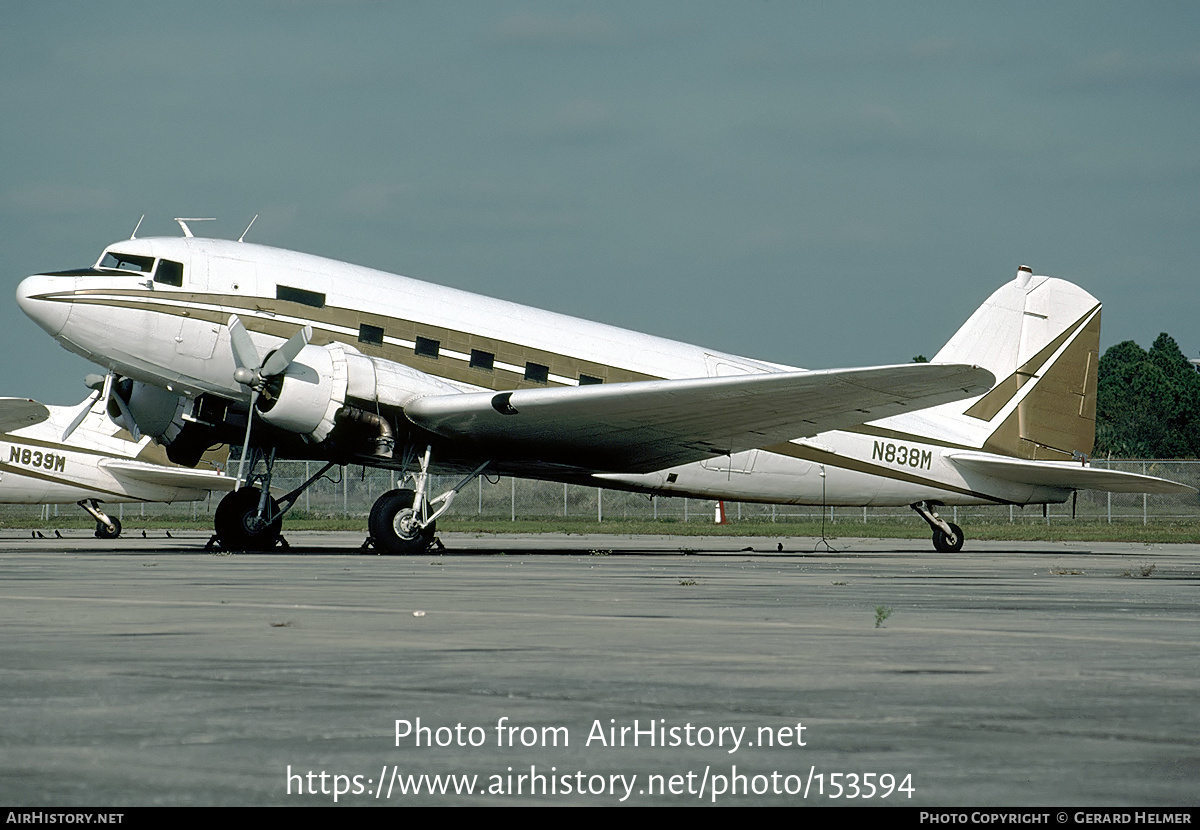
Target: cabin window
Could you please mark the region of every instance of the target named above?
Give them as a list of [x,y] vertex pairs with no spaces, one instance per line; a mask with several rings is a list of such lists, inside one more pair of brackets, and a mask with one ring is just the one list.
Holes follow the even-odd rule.
[[376,346],[382,346],[384,337],[384,328],[364,323],[360,325],[358,340],[363,343]]
[[154,277],[155,282],[177,287],[182,287],[183,283],[183,266],[181,263],[163,259],[159,261]]
[[438,340],[417,336],[415,340],[414,351],[416,355],[437,359],[439,355],[440,343]]
[[114,251],[109,251],[104,256],[98,267],[102,268],[148,274],[153,271],[154,257],[129,254],[124,254]]
[[547,366],[531,362],[527,362],[525,368],[524,379],[530,381],[545,383],[548,381],[549,367]]
[[602,384],[604,379],[584,374],[580,374],[579,379],[579,386],[601,384]]
[[494,364],[494,355],[489,352],[473,349],[470,356],[469,367],[488,371],[492,371]]
[[282,285],[277,285],[277,300],[293,302],[317,308],[323,308],[325,304],[325,294],[298,288]]

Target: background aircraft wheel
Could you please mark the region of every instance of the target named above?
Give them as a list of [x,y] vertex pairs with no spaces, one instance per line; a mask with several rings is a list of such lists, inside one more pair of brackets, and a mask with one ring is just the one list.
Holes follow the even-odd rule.
[[425,552],[431,545],[435,531],[434,524],[418,529],[415,524],[416,513],[413,508],[415,493],[411,490],[403,489],[389,491],[380,497],[373,506],[369,516],[369,532],[377,548],[384,553],[395,554],[415,554]]
[[282,519],[276,500],[269,497],[266,516],[261,521],[257,515],[261,491],[257,488],[250,487],[229,493],[221,500],[214,517],[215,532],[223,549],[242,551],[261,551],[272,550],[277,544],[281,533]]
[[121,522],[115,518],[110,518],[114,529],[110,531],[107,525],[102,522],[97,522],[95,533],[96,538],[103,539],[114,539],[119,537],[122,529]]
[[933,534],[933,543],[936,550],[942,553],[954,553],[961,550],[965,541],[962,529],[957,525],[953,523],[948,523],[953,534],[952,538],[939,529],[934,529]]

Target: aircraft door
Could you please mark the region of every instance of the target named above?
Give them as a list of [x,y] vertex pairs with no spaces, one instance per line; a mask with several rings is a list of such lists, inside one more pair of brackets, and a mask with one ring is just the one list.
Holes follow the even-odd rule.
[[[177,354],[202,360],[209,360],[214,353],[220,330],[220,324],[203,318],[203,312],[189,308],[182,308],[181,313],[180,328],[175,340]],[[201,256],[196,256],[184,267],[180,287],[185,291],[201,293],[207,285],[207,260]]]

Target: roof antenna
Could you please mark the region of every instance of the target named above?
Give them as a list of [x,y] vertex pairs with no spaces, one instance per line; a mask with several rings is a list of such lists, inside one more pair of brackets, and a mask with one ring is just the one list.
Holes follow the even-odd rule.
[[243,242],[245,236],[249,231],[252,226],[257,219],[260,214],[256,214],[247,227],[241,236],[236,240],[239,242]]
[[131,240],[135,239],[137,230],[140,229],[140,226],[144,220],[146,214],[142,214],[142,215],[130,236]]
[[176,217],[175,220],[182,228],[185,238],[192,238],[194,235],[186,223],[188,222],[211,221],[215,221],[215,218],[210,217],[206,218],[198,218]]

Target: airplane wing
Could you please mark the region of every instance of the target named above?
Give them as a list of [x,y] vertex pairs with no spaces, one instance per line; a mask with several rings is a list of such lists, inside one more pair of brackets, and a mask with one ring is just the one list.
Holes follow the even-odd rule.
[[1196,488],[1157,477],[1115,470],[1083,466],[1067,462],[1031,461],[992,455],[965,452],[946,455],[952,462],[996,478],[1028,484],[1069,489],[1090,489],[1118,493],[1191,494],[1197,493]]
[[185,489],[219,491],[232,491],[237,479],[217,472],[179,467],[170,467],[123,459],[107,458],[100,461],[99,466],[120,478],[127,478],[150,484]]
[[0,432],[7,433],[43,422],[49,418],[50,414],[49,410],[45,405],[29,399],[15,398],[0,398]]
[[403,412],[414,424],[442,436],[474,445],[491,457],[567,464],[605,471],[645,472],[850,426],[975,395],[990,389],[995,379],[987,370],[959,364],[907,364],[868,368],[787,372],[672,380],[428,396],[407,403]]

